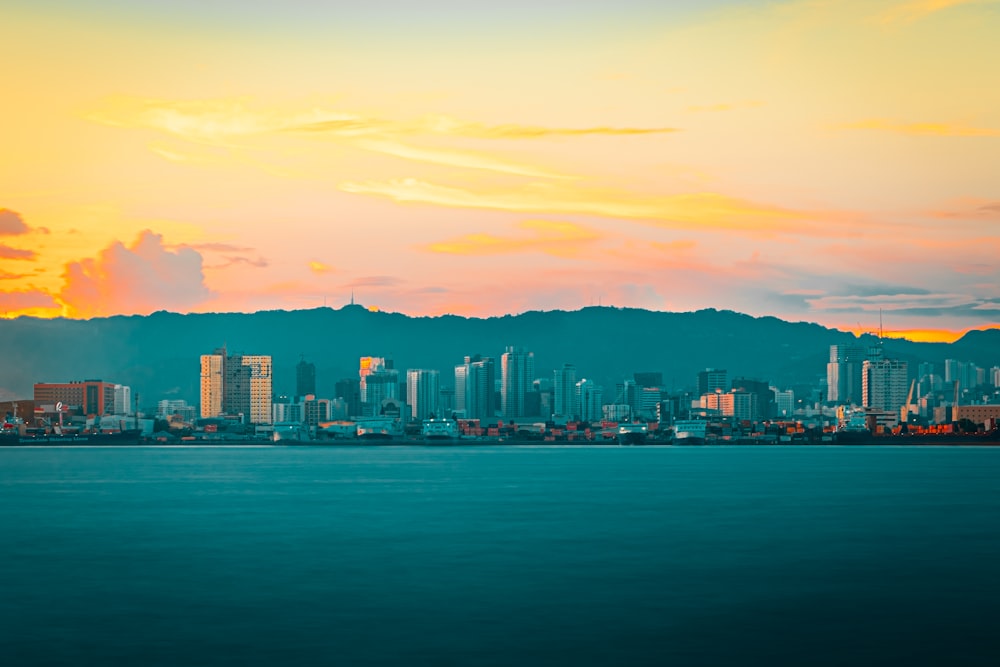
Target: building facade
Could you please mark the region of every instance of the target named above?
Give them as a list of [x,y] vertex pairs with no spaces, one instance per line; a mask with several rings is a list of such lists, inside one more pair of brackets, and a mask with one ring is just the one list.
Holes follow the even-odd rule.
[[407,399],[410,409],[410,418],[415,421],[419,421],[430,418],[431,416],[440,417],[439,402],[440,389],[439,376],[439,370],[411,369],[407,371]]
[[527,395],[531,389],[534,376],[534,354],[520,347],[508,346],[501,359],[501,411],[505,419],[514,419],[526,416],[526,401]]

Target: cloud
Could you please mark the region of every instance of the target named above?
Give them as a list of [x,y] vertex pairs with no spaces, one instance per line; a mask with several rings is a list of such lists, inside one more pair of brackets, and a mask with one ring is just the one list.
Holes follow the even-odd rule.
[[224,262],[216,264],[203,266],[205,270],[221,270],[232,266],[241,264],[257,268],[266,268],[270,264],[265,258],[259,257],[254,258],[239,256],[233,256],[231,257],[226,257]]
[[460,208],[489,209],[526,213],[578,214],[639,220],[670,228],[685,227],[691,228],[744,230],[756,233],[784,230],[800,229],[805,222],[803,213],[733,198],[714,193],[699,193],[664,196],[644,196],[618,190],[535,183],[516,190],[501,190],[477,193],[409,178],[386,181],[344,182],[338,187],[346,192],[387,198],[400,203],[418,203]]
[[343,286],[347,288],[360,287],[389,287],[402,284],[402,280],[396,277],[392,276],[376,275],[378,276],[370,276],[360,277],[349,282]]
[[980,219],[1000,221],[1000,201],[968,200],[954,202],[949,208],[934,210],[929,213],[932,217],[944,219]]
[[214,295],[205,285],[201,254],[190,248],[179,248],[172,251],[165,247],[161,236],[146,229],[128,248],[119,241],[101,251],[98,256],[67,264],[63,275],[64,285],[58,297],[65,305],[69,316],[84,318],[117,314],[148,314],[157,310],[186,310],[203,302]]
[[26,314],[33,311],[44,310],[55,310],[56,316],[61,308],[52,295],[38,289],[25,289],[23,290],[0,291],[0,312],[7,314],[21,312]]
[[[500,156],[479,151],[414,145],[413,139],[436,137],[483,140],[519,140],[595,136],[637,136],[677,132],[673,127],[622,127],[600,126],[573,128],[512,124],[490,125],[459,120],[446,115],[427,115],[414,120],[396,121],[349,112],[317,108],[292,110],[254,110],[248,99],[214,100],[178,102],[165,100],[117,97],[105,101],[105,107],[88,115],[89,120],[119,127],[152,128],[193,142],[240,151],[250,145],[254,137],[282,134],[333,140],[360,150],[387,155],[402,159],[446,166],[488,170],[501,173],[540,178],[569,178],[538,166],[515,163]],[[150,149],[165,159],[178,163],[209,164],[225,160],[224,156],[194,155],[187,151],[151,144]],[[267,164],[256,162],[256,166],[266,169]]]
[[24,278],[29,276],[31,274],[19,274],[11,273],[6,271],[0,270],[0,280],[16,280]]
[[0,244],[0,259],[33,260],[37,257],[37,253],[30,250],[20,249],[11,247],[4,244]]
[[912,22],[941,11],[964,5],[981,4],[988,4],[991,0],[952,0],[913,0],[905,3],[897,4],[877,16],[877,20],[882,23]]
[[317,261],[310,261],[308,264],[309,270],[313,273],[317,275],[324,275],[330,273],[334,271],[333,267],[321,262]]
[[924,122],[908,123],[882,119],[867,119],[855,122],[837,125],[835,129],[850,130],[869,130],[880,131],[911,136],[971,137],[1000,137],[1000,129],[988,128],[937,122]]
[[603,238],[602,234],[591,228],[573,223],[538,220],[530,220],[519,223],[517,227],[528,234],[520,237],[504,237],[486,233],[468,234],[454,239],[427,244],[424,249],[436,253],[462,255],[494,255],[536,251],[559,257],[575,257],[586,247]]
[[24,222],[20,214],[10,210],[0,208],[0,236],[10,236],[24,234],[31,230]]

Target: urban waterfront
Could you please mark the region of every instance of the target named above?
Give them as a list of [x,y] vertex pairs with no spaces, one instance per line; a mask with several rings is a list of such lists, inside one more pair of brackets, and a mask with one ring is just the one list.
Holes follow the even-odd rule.
[[993,664],[1000,647],[993,625],[1000,607],[999,452],[996,448],[932,447],[460,447],[170,447],[0,449],[0,532],[4,537],[4,566],[0,571],[0,660],[5,664],[565,664]]

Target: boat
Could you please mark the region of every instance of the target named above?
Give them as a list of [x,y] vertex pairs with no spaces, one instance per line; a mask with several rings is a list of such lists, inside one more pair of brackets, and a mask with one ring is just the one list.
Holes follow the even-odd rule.
[[648,425],[643,423],[624,423],[619,425],[617,433],[618,445],[640,445],[645,444],[648,433]]
[[301,422],[278,422],[273,425],[272,438],[273,443],[292,444],[311,441],[308,425]]
[[674,442],[677,444],[685,444],[689,445],[700,444],[704,444],[706,437],[708,422],[704,420],[695,419],[691,420],[677,420],[674,424]]
[[12,434],[4,435],[0,443],[7,445],[32,446],[136,446],[142,443],[142,434],[141,429],[128,429],[123,431],[105,432],[66,432],[62,433],[46,432],[29,432],[23,435]]
[[392,440],[401,439],[403,435],[403,429],[398,419],[376,417],[376,418],[361,419],[357,421],[357,438],[361,440]]
[[429,418],[422,421],[421,437],[426,440],[442,441],[453,440],[457,439],[458,433],[457,421],[450,419]]

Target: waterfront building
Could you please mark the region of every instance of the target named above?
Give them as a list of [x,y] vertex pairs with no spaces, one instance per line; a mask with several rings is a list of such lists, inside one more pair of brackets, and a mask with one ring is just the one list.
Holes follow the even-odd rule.
[[531,383],[534,377],[534,354],[526,351],[522,347],[508,346],[501,359],[501,410],[505,419],[514,419],[526,416],[526,397],[531,388]]
[[133,414],[132,397],[131,387],[125,385],[117,384],[114,387],[114,406],[113,413],[116,415],[128,416]]
[[748,406],[750,416],[739,418],[754,420],[769,419],[774,417],[774,394],[768,382],[746,378],[735,378],[732,384],[732,391],[743,392],[754,394],[756,398],[752,407]]
[[726,369],[707,369],[698,373],[697,379],[698,395],[703,395],[720,391],[724,392],[728,390],[727,384],[728,378]]
[[580,420],[592,423],[603,419],[603,390],[593,381],[585,378],[578,381],[575,387],[576,403],[578,407]]
[[907,362],[893,359],[881,359],[877,360],[866,360],[863,364],[862,374],[863,384],[863,406],[879,411],[900,414],[900,408],[905,404],[909,390],[908,369]]
[[774,398],[776,417],[782,419],[793,416],[795,411],[795,403],[794,392],[791,390],[782,391],[772,386]]
[[827,365],[827,400],[833,403],[851,405],[860,405],[862,397],[862,367],[866,357],[865,347],[859,344],[841,344],[830,346],[830,359]]
[[495,416],[497,405],[495,398],[495,364],[493,358],[478,355],[466,356],[463,364],[455,366],[455,412],[465,418],[488,420]]
[[316,368],[314,363],[308,362],[303,358],[296,366],[296,396],[316,395]]
[[176,418],[185,423],[193,423],[196,417],[196,407],[189,405],[184,399],[164,399],[157,402],[157,407],[156,418],[164,420],[169,420],[172,418]]
[[384,401],[391,400],[400,401],[399,380],[398,370],[391,368],[383,368],[367,375],[364,380],[361,391],[363,411],[364,416],[375,416],[380,414]]
[[43,406],[47,411],[61,402],[64,410],[87,416],[96,416],[115,414],[115,390],[116,384],[97,379],[64,383],[34,383],[33,402],[36,407]]
[[271,424],[272,400],[272,359],[270,355],[229,355],[224,346],[211,354],[201,356],[201,418],[211,418],[227,415],[235,416],[240,415],[246,424]]
[[419,421],[433,417],[439,417],[439,401],[440,391],[438,370],[410,369],[407,373],[407,402],[410,408],[410,420]]
[[577,403],[576,386],[576,368],[571,364],[564,364],[563,368],[553,370],[553,394],[552,413],[554,417],[572,421],[579,417],[580,411]]
[[200,360],[201,373],[200,378],[200,415],[202,419],[218,417],[223,414],[223,387],[224,381],[223,369],[226,357],[226,349],[224,347],[215,350],[211,355],[201,355]]
[[336,382],[335,389],[336,398],[343,401],[343,409],[346,413],[343,417],[352,416],[361,416],[362,412],[360,388],[360,383],[358,378],[344,378]]

